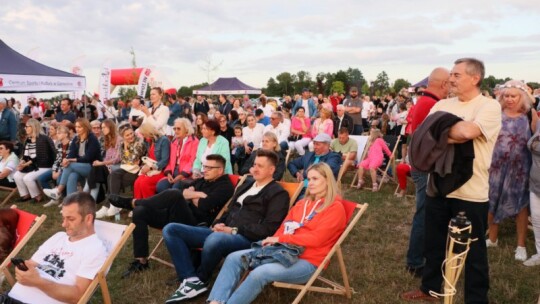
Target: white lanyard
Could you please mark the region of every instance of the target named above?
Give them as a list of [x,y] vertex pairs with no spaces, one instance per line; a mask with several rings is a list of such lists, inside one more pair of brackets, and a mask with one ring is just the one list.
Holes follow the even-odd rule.
[[[307,206],[309,201],[308,200],[304,206],[303,215],[301,219],[300,224],[303,224],[304,220],[306,216]],[[313,207],[308,215],[308,216],[312,214],[318,205],[321,201],[321,199],[317,200],[319,201],[316,201]]]

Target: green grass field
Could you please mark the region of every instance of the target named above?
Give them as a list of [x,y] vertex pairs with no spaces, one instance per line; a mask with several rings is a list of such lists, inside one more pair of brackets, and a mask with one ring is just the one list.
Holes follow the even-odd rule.
[[[365,190],[361,191],[344,187],[344,198],[354,201],[369,203],[369,207],[363,217],[350,235],[343,248],[351,285],[356,292],[351,300],[338,296],[308,293],[302,303],[402,303],[398,296],[402,292],[418,287],[420,280],[405,272],[405,259],[412,216],[414,212],[414,198],[396,198],[392,195],[395,185],[390,184],[384,186],[381,192],[375,193]],[[536,303],[540,292],[539,267],[526,267],[514,260],[515,236],[515,227],[513,221],[507,221],[500,226],[499,248],[489,248],[490,273],[491,287],[489,295],[491,303]],[[176,289],[165,285],[166,280],[174,277],[175,273],[173,269],[157,263],[151,263],[151,270],[123,280],[119,277],[133,257],[130,239],[114,263],[108,276],[113,303],[163,303]],[[18,207],[36,214],[44,213],[49,217],[35,236],[21,254],[22,258],[29,258],[41,243],[53,234],[61,229],[61,216],[57,207],[45,208],[27,203],[19,203]],[[267,287],[264,292],[257,298],[256,303],[290,303],[296,295],[295,291]],[[331,263],[325,273],[326,277],[338,279],[337,263]],[[159,230],[151,229],[150,249],[158,242],[160,235]],[[527,247],[529,255],[535,254],[532,232],[530,232]],[[462,287],[463,278],[461,278],[455,303],[463,303]],[[101,295],[98,291],[92,299],[92,303],[102,303]],[[189,303],[204,303],[206,297],[202,296]],[[122,223],[130,223],[126,213],[122,215]],[[165,246],[159,256],[169,258]],[[9,287],[5,282],[0,291],[7,291]]]

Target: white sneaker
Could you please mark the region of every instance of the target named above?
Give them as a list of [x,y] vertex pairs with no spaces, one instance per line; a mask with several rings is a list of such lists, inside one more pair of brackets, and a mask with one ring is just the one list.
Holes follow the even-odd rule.
[[43,191],[45,195],[52,199],[56,200],[60,200],[61,195],[58,190],[59,189],[56,188],[52,189],[44,189]]
[[527,254],[526,249],[527,248],[518,246],[515,251],[515,260],[522,261],[526,261],[527,259]]
[[540,253],[538,253],[532,256],[527,260],[523,263],[526,266],[536,266],[540,265]]
[[104,206],[102,206],[96,213],[96,218],[99,219],[106,217],[108,214],[108,210],[110,209]]
[[110,217],[114,216],[121,211],[121,208],[116,207],[112,205],[109,206],[111,207],[109,207],[107,212],[107,216]]
[[59,201],[52,199],[51,200],[43,205],[43,207],[47,208],[48,207],[54,206],[59,204]]
[[486,247],[498,247],[498,240],[497,240],[494,242],[492,242],[488,237],[486,240]]

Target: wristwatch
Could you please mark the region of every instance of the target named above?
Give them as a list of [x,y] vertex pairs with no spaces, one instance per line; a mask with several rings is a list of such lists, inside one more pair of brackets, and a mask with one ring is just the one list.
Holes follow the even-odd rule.
[[231,233],[232,235],[236,235],[238,232],[238,228],[236,227],[232,227]]

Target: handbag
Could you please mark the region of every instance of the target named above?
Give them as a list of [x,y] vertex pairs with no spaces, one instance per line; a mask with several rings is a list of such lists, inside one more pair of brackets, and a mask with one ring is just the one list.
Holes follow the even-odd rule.
[[[143,157],[142,158],[142,162],[146,165],[151,168],[157,168],[157,161],[149,157],[145,156]],[[162,171],[153,169],[153,170],[148,171],[145,175],[149,176],[150,177],[158,174]],[[143,175],[140,173],[139,171],[139,175]]]
[[137,174],[139,172],[140,168],[138,165],[132,164],[121,164],[120,167],[121,169],[125,170],[125,171],[133,174]]

